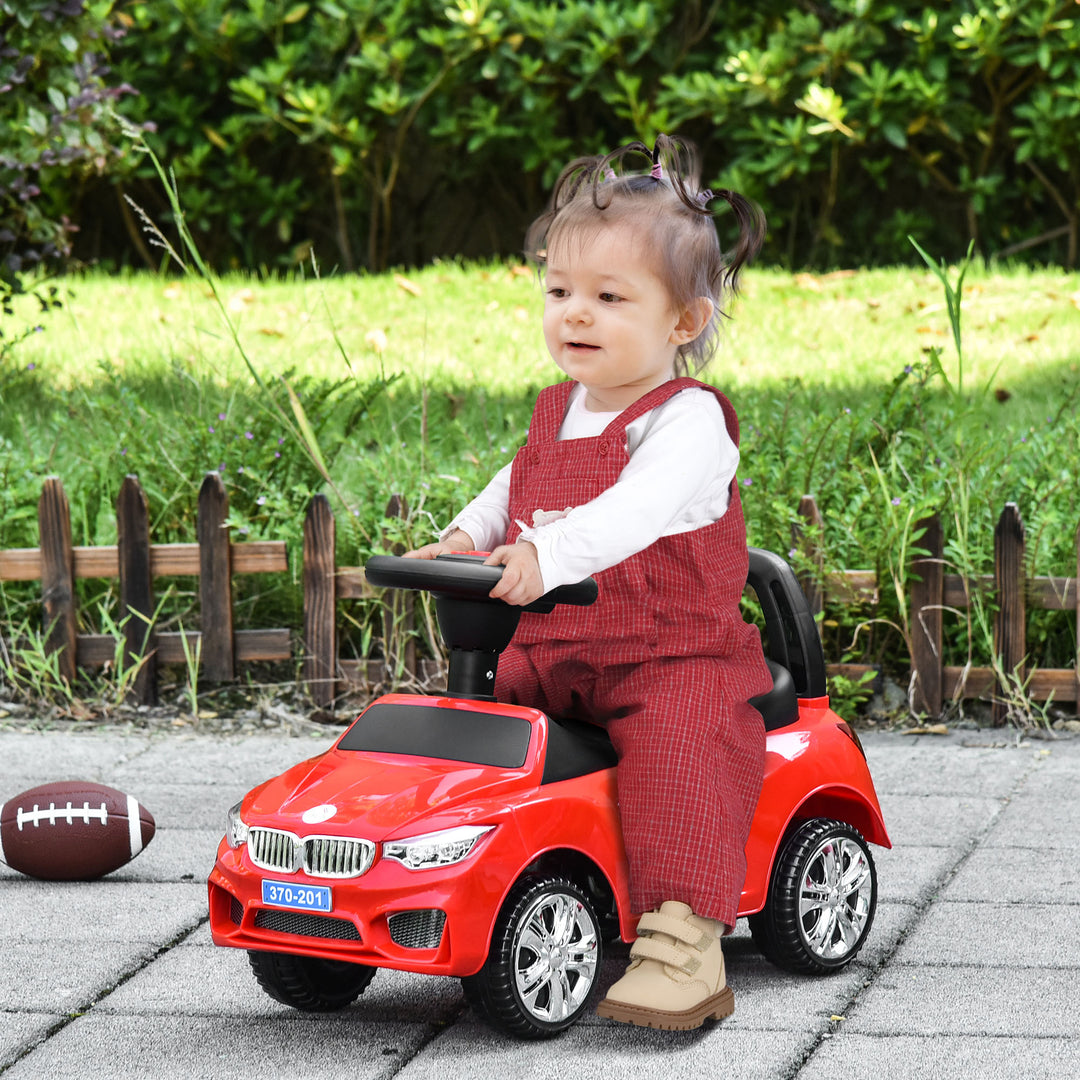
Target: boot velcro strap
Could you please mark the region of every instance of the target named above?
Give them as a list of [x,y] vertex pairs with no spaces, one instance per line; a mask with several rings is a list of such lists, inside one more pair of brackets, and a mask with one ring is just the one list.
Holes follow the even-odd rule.
[[659,932],[670,936],[700,951],[704,951],[708,947],[712,935],[688,922],[655,912],[647,912],[640,917],[637,929],[638,934]]
[[701,961],[675,946],[649,938],[639,937],[631,946],[630,955],[632,959],[649,959],[657,961],[690,975],[694,974],[701,965]]

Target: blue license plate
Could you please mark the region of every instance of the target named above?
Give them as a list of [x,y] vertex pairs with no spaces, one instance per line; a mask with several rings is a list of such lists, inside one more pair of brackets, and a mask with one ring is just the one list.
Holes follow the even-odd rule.
[[332,911],[332,896],[330,887],[281,882],[263,879],[262,884],[262,902],[269,906],[294,910],[326,912]]

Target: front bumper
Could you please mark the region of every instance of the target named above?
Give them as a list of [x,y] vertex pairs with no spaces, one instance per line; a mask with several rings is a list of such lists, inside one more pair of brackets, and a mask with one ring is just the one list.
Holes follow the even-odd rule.
[[[514,881],[524,855],[515,849],[513,829],[503,829],[498,843],[489,843],[459,864],[412,872],[391,858],[379,858],[367,873],[355,879],[332,880],[310,877],[301,871],[283,876],[254,867],[246,855],[247,845],[234,850],[223,839],[208,884],[211,934],[218,946],[304,955],[430,974],[461,976],[476,974],[486,959],[493,924],[503,901],[507,881]],[[326,914],[265,906],[262,898],[263,879],[331,887],[333,909]]]

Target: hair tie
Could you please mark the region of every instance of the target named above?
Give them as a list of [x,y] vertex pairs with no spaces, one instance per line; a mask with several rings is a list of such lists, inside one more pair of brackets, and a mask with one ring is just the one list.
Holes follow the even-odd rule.
[[651,175],[653,179],[658,181],[663,179],[663,168],[660,161],[656,161],[652,166]]
[[604,169],[603,177],[605,181],[613,181],[617,178],[614,169],[609,166]]
[[714,198],[713,192],[709,189],[704,189],[697,194],[696,198],[701,207],[705,208],[710,201]]

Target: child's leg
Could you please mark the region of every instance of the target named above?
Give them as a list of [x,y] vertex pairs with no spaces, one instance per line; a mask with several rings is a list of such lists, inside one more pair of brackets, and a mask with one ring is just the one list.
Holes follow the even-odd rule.
[[627,973],[610,988],[597,1013],[614,1020],[663,1029],[695,1029],[709,1017],[722,1018],[734,1010],[734,998],[727,984],[720,935],[733,926],[745,872],[744,847],[764,775],[764,731],[760,716],[744,703],[729,701],[723,691],[723,665],[716,660],[676,659],[622,669],[603,681],[607,710],[623,699],[607,726],[620,756],[618,775],[620,810],[629,865],[632,908],[642,914]]
[[519,646],[512,644],[500,656],[496,677],[494,693],[497,701],[540,709],[550,715],[562,715],[570,710],[574,679],[590,672],[577,661],[575,649],[564,646],[541,644]]
[[764,776],[764,729],[759,714],[744,702],[730,701],[723,692],[723,663],[711,658],[673,658],[609,670],[599,681],[602,711],[613,718],[606,725],[619,755],[618,782],[621,818],[629,865],[632,909],[637,913],[656,909],[667,900],[689,904],[695,915],[716,919],[732,929],[746,870],[744,848]]

